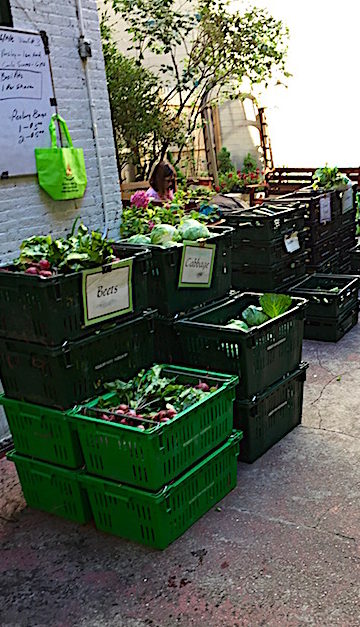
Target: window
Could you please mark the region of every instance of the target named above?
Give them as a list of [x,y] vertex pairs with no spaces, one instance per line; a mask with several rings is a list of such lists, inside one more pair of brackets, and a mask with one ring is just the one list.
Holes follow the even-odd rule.
[[13,23],[11,13],[10,4],[9,0],[0,0],[0,26],[4,26],[11,27],[13,26]]

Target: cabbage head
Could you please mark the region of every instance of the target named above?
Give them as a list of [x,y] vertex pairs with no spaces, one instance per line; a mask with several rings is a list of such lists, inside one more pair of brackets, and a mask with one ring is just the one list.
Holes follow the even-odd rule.
[[178,232],[183,240],[194,241],[203,238],[207,238],[211,236],[211,235],[208,229],[205,225],[194,219],[187,219],[182,222],[178,228]]
[[238,319],[231,319],[225,326],[225,328],[230,329],[240,330],[246,332],[250,329],[249,328],[247,324],[243,321]]
[[127,243],[132,244],[136,244],[141,245],[148,244],[152,243],[150,237],[143,234],[136,234],[127,239]]
[[174,226],[166,224],[161,224],[156,226],[155,226],[151,232],[151,243],[157,245],[163,245],[177,238],[177,234],[176,229]]
[[268,320],[268,316],[264,313],[262,309],[253,305],[248,306],[242,313],[242,317],[245,321],[248,326],[250,327],[254,326],[258,326],[262,324]]

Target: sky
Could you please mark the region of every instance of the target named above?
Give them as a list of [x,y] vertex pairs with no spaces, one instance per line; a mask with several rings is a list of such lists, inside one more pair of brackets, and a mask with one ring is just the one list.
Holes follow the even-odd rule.
[[287,89],[281,86],[274,87],[261,101],[266,107],[275,166],[319,167],[325,164],[343,166],[359,166],[360,162],[360,80],[359,74],[360,48],[359,26],[360,22],[360,0],[253,0],[253,4],[267,8],[274,17],[281,19],[290,29],[289,51],[287,69],[294,75],[289,80]]

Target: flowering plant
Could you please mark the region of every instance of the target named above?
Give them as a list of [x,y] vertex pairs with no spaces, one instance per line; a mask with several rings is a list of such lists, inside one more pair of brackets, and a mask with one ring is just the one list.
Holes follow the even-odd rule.
[[130,199],[131,205],[139,209],[140,208],[145,208],[148,206],[149,202],[149,198],[144,190],[139,190],[132,195]]

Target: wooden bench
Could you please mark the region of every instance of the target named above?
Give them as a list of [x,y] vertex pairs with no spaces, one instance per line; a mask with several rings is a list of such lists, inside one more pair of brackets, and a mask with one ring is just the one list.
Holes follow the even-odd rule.
[[[317,168],[295,168],[275,168],[266,174],[265,178],[267,182],[270,195],[280,195],[290,193],[304,187],[312,185],[312,176]],[[360,167],[340,167],[339,171],[345,174],[354,182],[360,186]]]

